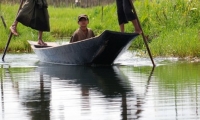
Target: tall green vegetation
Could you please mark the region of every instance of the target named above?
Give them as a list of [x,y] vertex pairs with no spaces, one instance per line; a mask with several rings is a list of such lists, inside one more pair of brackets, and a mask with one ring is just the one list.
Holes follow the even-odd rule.
[[[200,57],[200,1],[198,0],[138,0],[134,2],[134,4],[141,24],[144,32],[147,38],[148,38],[149,46],[153,56],[162,56],[191,57]],[[114,4],[105,6],[100,6],[89,8],[75,8],[57,7],[49,6],[48,10],[49,10],[50,17],[51,33],[44,33],[44,41],[55,41],[61,37],[70,37],[74,31],[78,28],[77,20],[77,16],[83,13],[88,15],[90,19],[89,27],[93,29],[97,36],[105,30],[110,30],[119,31],[118,21],[117,23],[116,5]],[[31,29],[20,24],[19,23],[18,30],[21,35],[17,37],[13,37],[9,48],[13,51],[26,51],[29,47],[27,40],[37,40],[37,31]],[[10,26],[14,20],[18,6],[18,5],[3,4],[1,8],[1,13],[5,19],[8,26]],[[6,44],[8,37],[9,32],[8,28],[4,30],[2,23],[0,23],[0,50],[3,50]],[[133,43],[130,49],[139,50],[143,52],[147,48],[145,48],[143,40],[140,35]],[[126,26],[126,32],[132,32],[135,30],[130,22]]]
[[[200,9],[199,11],[200,5],[200,1],[198,0],[154,0],[148,1],[150,0],[145,0],[144,3],[140,2],[136,2],[135,4],[141,12],[139,13],[142,25],[147,35],[149,35],[149,40],[151,41],[150,46],[153,55],[156,56],[170,56],[187,57],[185,56],[193,57],[200,56],[200,20]],[[143,11],[142,8],[146,8]]]

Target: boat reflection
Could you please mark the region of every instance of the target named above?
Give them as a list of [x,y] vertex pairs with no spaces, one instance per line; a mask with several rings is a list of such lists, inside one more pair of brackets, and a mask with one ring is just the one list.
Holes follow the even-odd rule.
[[[81,105],[83,110],[90,109],[91,105],[90,102],[90,98],[86,96],[93,96],[90,94],[95,92],[99,94],[109,101],[116,100],[120,101],[121,119],[128,119],[133,116],[135,119],[139,118],[139,114],[142,112],[141,107],[144,102],[138,95],[138,93],[135,93],[134,88],[131,84],[127,77],[119,70],[118,66],[100,67],[78,66],[67,66],[57,65],[42,63],[37,63],[38,68],[34,69],[34,72],[39,73],[39,78],[37,78],[37,82],[34,88],[22,89],[18,88],[21,93],[21,95],[19,91],[19,96],[21,103],[27,110],[29,116],[33,120],[38,120],[40,119],[45,120],[49,120],[53,117],[52,110],[54,111],[56,110],[52,107],[54,103],[53,100],[54,94],[51,92],[58,88],[52,87],[54,83],[59,83],[61,80],[63,84],[59,86],[65,88],[67,84],[64,83],[70,83],[70,85],[74,85],[75,87],[80,88],[81,95],[83,99],[79,99],[83,105]],[[146,88],[144,95],[148,92],[148,88],[152,74],[154,69],[152,71],[147,81]],[[1,86],[2,96],[4,96],[3,89],[3,81],[1,81]],[[135,108],[130,108],[130,102],[132,105]],[[130,114],[130,111],[134,111],[134,112]],[[66,91],[60,91],[63,92],[68,92]]]
[[[84,96],[90,96],[90,90],[95,90],[102,93],[103,94],[105,98],[117,98],[115,97],[121,98],[121,115],[123,119],[128,119],[128,116],[130,116],[130,113],[128,113],[129,107],[128,109],[127,100],[128,95],[130,99],[131,96],[131,99],[136,99],[135,102],[135,108],[134,118],[139,118],[139,114],[142,112],[141,107],[144,102],[138,95],[137,93],[134,93],[134,89],[131,85],[129,80],[128,79],[120,70],[117,66],[101,67],[78,66],[67,66],[55,65],[43,63],[44,64],[40,64],[38,70],[41,74],[41,80],[43,79],[42,76],[47,75],[49,75],[51,79],[52,78],[59,78],[58,80],[62,80],[70,81],[71,84],[75,84],[79,86],[81,91],[81,95]],[[148,88],[150,83],[151,77],[152,73],[153,75],[154,68],[153,68],[147,81],[146,88],[144,95],[148,92]],[[90,101],[82,98],[84,104],[86,103],[89,105],[84,105],[82,106],[89,107],[90,107],[88,102]]]
[[[131,86],[126,86],[129,84],[126,82],[129,82],[127,78],[117,67],[118,66],[110,67],[111,66],[105,67],[98,67],[78,66],[71,66],[53,65],[43,65],[45,66],[40,66],[38,69],[39,72],[44,75],[48,75],[51,77],[55,77],[60,79],[61,80],[72,80],[74,81],[70,81],[74,84],[78,84],[83,87],[88,87],[89,90],[92,87],[98,87],[104,95],[108,96],[112,96],[116,95],[120,93],[124,93],[132,91]],[[107,88],[106,85],[110,85],[108,86],[112,88]]]

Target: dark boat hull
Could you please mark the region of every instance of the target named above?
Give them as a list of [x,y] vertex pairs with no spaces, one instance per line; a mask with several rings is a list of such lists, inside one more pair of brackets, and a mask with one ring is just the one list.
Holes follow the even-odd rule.
[[44,47],[35,44],[31,41],[29,41],[33,50],[42,62],[58,64],[75,65],[98,64],[96,65],[112,65],[116,58],[118,57],[124,52],[128,49],[131,43],[138,34],[132,33],[123,33],[105,30],[100,36],[85,40],[73,43],[65,44],[67,45],[53,46],[48,46]]

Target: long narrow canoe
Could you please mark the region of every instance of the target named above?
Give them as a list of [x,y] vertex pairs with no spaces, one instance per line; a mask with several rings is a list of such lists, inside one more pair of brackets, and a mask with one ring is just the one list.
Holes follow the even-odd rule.
[[41,62],[51,63],[55,64],[74,65],[94,65],[92,64],[99,65],[112,65],[116,59],[130,47],[131,43],[138,35],[139,34],[133,33],[124,33],[106,30],[100,35],[96,37],[76,42],[62,45],[59,45],[54,42],[47,42],[47,46],[41,46],[37,44],[37,42],[32,41],[28,41],[31,46],[31,47]]

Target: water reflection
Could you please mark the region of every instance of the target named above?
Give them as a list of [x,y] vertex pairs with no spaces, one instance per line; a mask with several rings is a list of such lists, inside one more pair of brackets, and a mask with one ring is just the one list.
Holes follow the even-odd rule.
[[153,120],[157,119],[162,120],[171,120],[180,119],[195,120],[199,119],[199,103],[200,75],[199,73],[200,63],[180,63],[157,66],[154,71],[151,67],[145,66],[138,67],[124,66],[102,67],[66,66],[62,66],[47,64],[39,64],[30,65],[39,67],[12,67],[5,65],[1,66],[0,71],[0,119],[5,120],[34,120],[38,119],[51,120],[79,120],[98,119],[105,120],[110,119],[114,120],[123,119]]
[[[130,82],[124,74],[119,70],[117,66],[111,67],[95,67],[73,66],[65,66],[41,64],[39,68],[37,70],[41,73],[40,80],[44,79],[43,77],[47,75],[51,78],[53,78],[57,81],[52,80],[52,84],[51,89],[60,87],[62,89],[55,92],[57,95],[58,91],[61,91],[66,92],[68,87],[70,86],[74,86],[74,85],[79,88],[80,86],[80,93],[81,97],[74,95],[80,99],[80,103],[76,101],[81,106],[82,116],[81,114],[82,117],[88,114],[91,114],[91,109],[93,108],[91,100],[92,100],[91,96],[95,96],[98,98],[102,98],[109,101],[109,102],[113,103],[114,108],[116,107],[115,102],[118,104],[120,101],[121,106],[120,110],[122,119],[135,118],[139,118],[138,114],[142,113],[141,112],[140,106],[145,102],[137,96],[139,95],[134,93],[134,89],[131,85]],[[53,107],[55,105],[52,105],[53,110],[51,111],[53,116],[53,111],[58,107],[58,111],[63,112],[68,111],[67,104],[66,105],[60,104],[60,105]],[[63,96],[67,95],[70,95],[68,94],[64,94],[60,93],[60,95],[55,98],[56,95],[52,93],[50,94],[55,96],[51,98],[51,104],[55,103],[54,102],[54,97],[56,102],[60,101],[57,99],[67,99],[68,98]],[[150,75],[147,84],[146,91],[147,93],[148,86],[151,77]],[[100,102],[95,104],[105,104],[105,102],[101,103],[102,102],[98,101]],[[64,115],[62,113],[61,117],[66,119]],[[152,69],[151,76],[152,74],[154,69]],[[72,93],[68,92],[73,96]],[[133,103],[135,103],[134,107]],[[57,116],[58,118],[61,116]],[[120,98],[122,99],[117,99]]]
[[1,82],[0,80],[1,84],[1,100],[2,112],[2,116],[3,118],[4,108],[4,90],[3,83],[2,72],[0,78]]
[[[40,84],[39,85],[40,87],[37,86],[38,81],[32,80],[31,76],[27,76],[27,72],[28,74],[30,71],[33,76],[34,72],[32,73],[31,71],[35,69],[33,68],[10,68],[10,66],[6,64],[1,66],[2,69],[0,69],[1,73],[1,104],[2,102],[0,115],[2,120],[27,120],[31,119],[34,120],[38,120],[42,119],[47,120],[49,119],[49,110],[45,108],[49,107],[49,99],[44,96],[49,96],[49,92],[44,91],[43,86],[43,80],[40,80]],[[32,82],[36,82],[35,84],[33,83],[33,86],[29,85]]]
[[[139,115],[142,111],[141,107],[144,102],[143,97],[137,93],[135,91],[129,80],[117,66],[111,67],[97,67],[75,66],[63,66],[48,64],[41,64],[39,63],[37,68],[11,68],[8,66],[3,66],[1,70],[1,116],[3,120],[16,119],[26,119],[37,120],[41,119],[44,120],[71,119],[69,120],[78,119],[93,119],[97,116],[101,119],[134,119],[139,118]],[[149,86],[147,84],[146,93]],[[150,80],[150,76],[148,82],[148,84]]]
[[50,81],[44,80],[43,74],[40,74],[39,84],[40,85],[35,88],[37,89],[31,89],[27,91],[25,91],[29,94],[25,94],[27,95],[23,97],[22,104],[30,111],[29,116],[33,117],[30,119],[33,120],[50,120],[50,109],[51,93],[51,89],[49,85],[45,86],[45,84],[49,84]]

